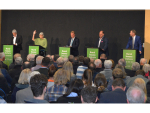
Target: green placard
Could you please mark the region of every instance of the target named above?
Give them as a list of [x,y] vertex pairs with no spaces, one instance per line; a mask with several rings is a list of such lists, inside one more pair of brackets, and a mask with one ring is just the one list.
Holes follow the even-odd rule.
[[8,64],[8,68],[9,66],[13,61],[13,45],[3,45],[3,51],[5,55],[5,60],[4,62],[7,66]]
[[98,59],[98,52],[99,54],[98,48],[87,48],[87,57],[94,59]]
[[126,67],[124,67],[131,70],[132,68],[132,63],[135,62],[136,62],[136,50],[123,50],[123,57],[126,61]]
[[59,56],[64,58],[68,58],[68,57],[70,54],[70,47],[59,47]]
[[35,55],[39,54],[39,46],[29,46],[29,54],[35,54]]

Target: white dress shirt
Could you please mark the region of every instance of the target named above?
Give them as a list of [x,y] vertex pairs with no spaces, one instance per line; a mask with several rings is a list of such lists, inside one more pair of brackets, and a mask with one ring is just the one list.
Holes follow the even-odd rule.
[[102,38],[98,38],[100,39],[99,42],[98,47],[99,49],[100,45]]
[[[71,39],[70,46],[72,46],[71,43],[72,41],[72,45],[74,40],[75,38],[76,37],[72,38]],[[73,38],[73,42],[72,40]]]
[[[132,42],[133,40],[132,44],[134,45],[135,41],[136,34],[133,38],[132,36]],[[134,50],[134,47],[133,48]]]
[[16,44],[17,46],[16,40],[17,34],[16,37],[12,36],[14,37],[13,40],[13,44]]

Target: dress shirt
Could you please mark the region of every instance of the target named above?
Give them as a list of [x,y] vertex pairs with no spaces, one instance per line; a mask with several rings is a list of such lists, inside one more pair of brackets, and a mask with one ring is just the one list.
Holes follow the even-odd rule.
[[133,38],[132,36],[132,49],[134,49],[134,46],[136,34]]
[[73,42],[75,38],[76,37],[72,38],[71,39],[70,46],[72,46]]
[[16,37],[14,35],[13,38],[14,36],[13,40],[13,44],[16,44],[17,46],[16,40],[17,34]]

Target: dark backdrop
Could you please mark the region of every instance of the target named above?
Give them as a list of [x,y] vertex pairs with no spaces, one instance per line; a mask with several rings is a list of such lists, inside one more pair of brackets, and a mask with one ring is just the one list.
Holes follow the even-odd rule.
[[11,39],[12,35],[12,29],[16,29],[18,33],[18,34],[22,35],[23,39],[23,49],[21,52],[23,59],[26,60],[26,57],[28,53],[28,44],[33,44],[32,39],[32,35],[34,30],[38,31],[35,37],[38,37],[39,32],[44,32],[45,38],[47,38],[48,44],[48,49],[47,54],[58,54],[58,46],[64,46],[68,43],[67,42],[70,37],[70,31],[73,30],[76,32],[76,36],[80,39],[79,52],[80,55],[82,55],[86,56],[86,47],[94,47],[99,36],[99,32],[101,29],[104,30],[105,34],[109,41],[109,58],[113,58],[116,63],[118,59],[122,57],[122,53],[121,48],[125,48],[128,41],[129,35],[129,33],[131,29],[135,29],[137,31],[137,35],[141,36],[142,40],[142,44],[144,40],[144,31],[145,15],[145,11],[143,10],[137,11],[101,11],[103,10],[97,11],[76,11],[70,10],[72,11],[54,10],[35,10],[37,11],[31,10],[3,10],[2,13],[2,45],[5,44],[10,44]]

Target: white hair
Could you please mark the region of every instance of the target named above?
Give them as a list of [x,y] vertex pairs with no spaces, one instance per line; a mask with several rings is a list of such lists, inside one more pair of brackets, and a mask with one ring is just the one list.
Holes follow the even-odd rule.
[[140,60],[140,64],[142,61],[143,64],[147,64],[147,59],[143,58],[141,58]]
[[133,64],[132,62],[132,70],[135,71],[139,70],[140,68],[140,64],[138,62],[134,62]]
[[41,56],[38,56],[36,59],[36,64],[39,65],[42,63],[42,59],[45,57]]
[[28,54],[27,57],[27,61],[34,61],[35,55],[33,54]]
[[15,57],[15,65],[22,65],[23,61],[21,57],[17,57],[16,59]]
[[32,77],[37,74],[41,74],[40,73],[39,71],[34,71],[32,72],[31,72],[29,77],[28,78],[28,82],[30,85],[30,81],[31,77]]
[[13,28],[12,33],[17,33],[17,31],[18,30],[14,29]]
[[149,70],[150,66],[149,64],[145,64],[144,63],[142,71],[143,70],[146,74]]
[[112,61],[110,60],[106,60],[105,59],[104,64],[105,69],[111,69],[112,65]]
[[119,59],[118,63],[123,66],[125,67],[126,66],[126,62],[125,59],[121,58],[122,59]]
[[64,59],[61,57],[59,57],[56,61],[57,65],[63,65],[64,63]]
[[39,35],[43,35],[44,38],[44,33],[42,32],[40,32]]
[[0,52],[0,58],[1,60],[4,56],[5,58],[5,56],[4,52]]
[[96,59],[94,62],[94,63],[96,66],[97,67],[100,65],[102,65],[102,61],[100,59]]

